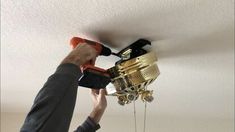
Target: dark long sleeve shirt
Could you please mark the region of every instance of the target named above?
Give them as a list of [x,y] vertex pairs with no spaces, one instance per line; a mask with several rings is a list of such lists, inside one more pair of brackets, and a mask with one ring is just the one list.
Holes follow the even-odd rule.
[[[32,107],[26,118],[22,127],[20,131],[23,132],[67,132],[69,128],[72,117],[75,104],[76,100],[77,93],[78,81],[82,74],[80,70],[77,66],[73,64],[67,63],[68,64],[63,64],[59,66],[54,74],[49,77],[47,81],[37,95],[35,99]],[[101,127],[97,124],[89,117],[88,117],[83,124],[79,126],[75,132],[94,132]]]

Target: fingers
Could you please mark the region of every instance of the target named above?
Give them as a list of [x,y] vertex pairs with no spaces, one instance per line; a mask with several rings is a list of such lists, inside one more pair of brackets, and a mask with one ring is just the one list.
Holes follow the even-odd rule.
[[98,90],[92,89],[91,90],[91,95],[93,100],[97,100],[97,93],[96,95],[97,91]]
[[106,92],[106,91],[105,89],[101,89],[97,90],[93,89],[91,91],[93,97],[93,101],[94,107],[95,109],[101,111],[99,110],[104,111],[106,109],[107,105],[107,101],[105,96]]
[[99,90],[95,89],[91,89],[91,93],[96,96],[99,94]]
[[103,110],[104,109],[107,107],[107,102],[105,94],[106,96],[106,90],[104,89],[100,89],[99,92],[100,92],[99,97],[100,106]]
[[91,59],[91,64],[94,65],[95,65],[96,57]]
[[97,90],[98,89],[91,89],[91,93],[92,97],[96,98],[101,97],[106,97],[104,96],[108,94],[107,93],[105,89],[101,89]]
[[97,52],[93,47],[88,44],[84,43],[79,43],[81,44],[78,44],[70,54],[71,57],[69,58],[74,58],[74,60],[76,60],[80,61],[80,64],[83,65],[83,64],[89,62],[90,60],[92,64],[94,64],[97,56]]
[[99,93],[98,97],[99,95],[99,100],[102,100],[100,101],[105,100],[106,100],[106,95],[105,97],[106,93],[106,90],[105,89],[101,89],[100,88]]
[[99,93],[100,93],[101,96],[105,96],[106,94],[106,90],[104,89],[100,89]]
[[80,51],[83,52],[85,52],[90,55],[87,55],[91,58],[90,59],[96,58],[98,56],[97,51],[96,49],[95,51],[95,48],[86,43],[82,43],[82,45],[80,46],[82,46],[84,51]]
[[101,96],[105,96],[107,93],[105,89],[98,89],[100,90],[96,89],[91,89],[91,93],[93,97],[94,95],[96,97],[100,95]]

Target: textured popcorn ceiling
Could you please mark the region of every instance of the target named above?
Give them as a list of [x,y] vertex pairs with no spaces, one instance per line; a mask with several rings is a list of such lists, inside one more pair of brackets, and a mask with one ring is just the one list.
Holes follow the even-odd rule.
[[[234,29],[233,0],[132,0],[78,0],[63,1],[53,0],[15,0],[2,0],[1,7],[1,106],[2,112],[27,112],[30,108],[35,96],[46,80],[54,71],[60,62],[70,51],[69,40],[72,36],[79,36],[102,42],[111,47],[116,51],[124,47],[139,38],[147,38],[151,40],[154,48],[157,53],[159,61],[157,62],[161,71],[161,75],[148,89],[154,89],[154,94],[155,100],[148,107],[148,115],[191,117],[214,118],[233,118],[234,104]],[[88,89],[81,88],[78,95],[77,106],[75,113],[89,113],[92,107]],[[132,104],[124,107],[117,105],[115,97],[108,97],[108,108],[106,114],[114,115],[133,114]],[[107,68],[112,66],[117,58],[113,57],[100,57],[97,62],[97,66]],[[138,100],[137,105],[139,114],[142,114],[144,104]]]

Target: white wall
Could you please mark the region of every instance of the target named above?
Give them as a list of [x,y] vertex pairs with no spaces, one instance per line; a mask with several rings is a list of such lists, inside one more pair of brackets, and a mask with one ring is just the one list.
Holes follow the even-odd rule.
[[[216,119],[191,119],[193,118],[184,119],[173,117],[148,117],[147,127],[146,132],[233,132],[234,130],[234,120]],[[107,132],[134,132],[134,125],[133,118],[131,115],[130,117],[124,116],[111,116],[105,115],[101,122],[102,126],[101,125],[102,128],[98,131]],[[8,113],[1,113],[1,132],[17,132],[21,126],[25,116],[24,114]],[[74,130],[80,122],[84,120],[86,116],[82,116],[74,115],[73,122],[72,120],[71,127],[72,128],[70,131]],[[142,117],[138,117],[138,119],[140,119],[138,123],[139,124],[138,128],[138,131],[142,131]]]

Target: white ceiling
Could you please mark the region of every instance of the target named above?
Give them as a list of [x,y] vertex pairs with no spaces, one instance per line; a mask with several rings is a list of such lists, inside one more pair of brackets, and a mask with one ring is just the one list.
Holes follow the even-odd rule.
[[[234,4],[233,0],[150,0],[146,1],[140,0],[119,1],[115,0],[78,0],[63,1],[53,0],[40,0],[36,1],[26,0],[22,1],[2,0],[1,5],[1,102],[1,108],[2,112],[27,112],[31,105],[35,96],[49,75],[53,73],[60,62],[70,51],[69,40],[72,36],[79,36],[103,42],[117,51],[139,38],[147,38],[152,40],[153,47],[156,51],[159,59],[158,63],[161,73],[158,79],[148,89],[154,89],[155,101],[149,105],[148,113],[152,115],[190,117],[217,118],[233,118],[234,104],[234,18],[233,9]],[[87,97],[89,90],[81,88],[78,95],[77,107],[75,113],[88,113],[91,109],[91,102],[89,97]],[[109,106],[106,114],[132,114],[132,105],[122,107],[117,104],[115,97],[108,97]],[[104,68],[110,68],[114,63],[117,58],[111,57],[100,57],[97,62],[97,65]],[[137,107],[139,111],[143,111],[143,104],[138,102]]]

